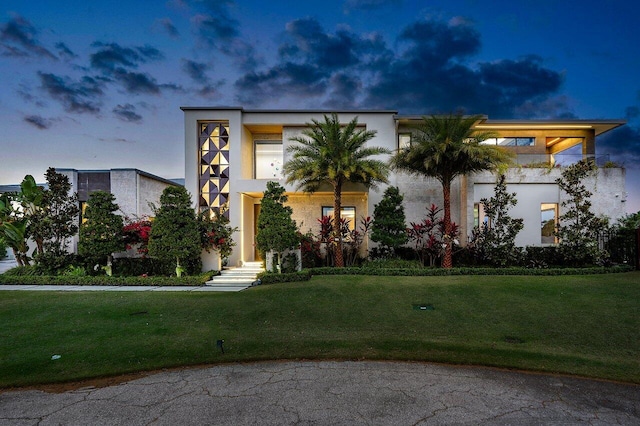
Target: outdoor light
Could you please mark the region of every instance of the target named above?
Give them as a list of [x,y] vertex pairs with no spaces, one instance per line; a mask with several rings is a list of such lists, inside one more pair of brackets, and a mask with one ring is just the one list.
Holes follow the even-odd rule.
[[224,340],[220,339],[218,341],[217,339],[216,345],[220,350],[222,354],[224,354],[224,350],[223,346]]

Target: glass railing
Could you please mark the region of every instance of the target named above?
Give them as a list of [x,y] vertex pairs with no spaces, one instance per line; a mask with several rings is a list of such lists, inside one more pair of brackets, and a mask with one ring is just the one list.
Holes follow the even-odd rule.
[[608,154],[596,155],[568,154],[518,154],[514,161],[516,165],[526,168],[549,168],[567,166],[578,162],[584,159],[588,159],[595,162],[598,167],[610,166],[617,167],[611,162]]

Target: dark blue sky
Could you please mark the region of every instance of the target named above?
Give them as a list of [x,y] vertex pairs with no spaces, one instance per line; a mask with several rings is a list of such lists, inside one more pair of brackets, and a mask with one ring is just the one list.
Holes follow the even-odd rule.
[[640,211],[640,192],[636,189],[640,176],[640,27],[638,2],[605,0],[565,1],[479,1],[337,0],[288,2],[191,0],[89,2],[85,0],[35,1],[0,1],[0,65],[2,80],[0,99],[0,149],[2,153],[0,184],[19,182],[27,172],[40,179],[47,167],[96,168],[135,167],[170,178],[184,175],[183,118],[179,106],[233,105],[257,108],[394,109],[402,113],[423,114],[461,110],[497,118],[598,118],[627,119],[630,124],[599,139],[598,150],[628,167],[629,211]]

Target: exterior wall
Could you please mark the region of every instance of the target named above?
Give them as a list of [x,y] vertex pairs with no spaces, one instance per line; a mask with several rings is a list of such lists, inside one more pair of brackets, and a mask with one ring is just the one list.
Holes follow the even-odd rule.
[[[516,192],[517,204],[509,210],[509,215],[514,218],[523,218],[524,227],[517,237],[515,242],[517,246],[541,245],[540,225],[541,225],[540,207],[541,203],[557,203],[559,208],[558,216],[564,213],[561,203],[568,198],[554,182],[561,177],[562,169],[524,169],[512,168],[506,173],[507,192]],[[618,168],[600,168],[594,177],[586,179],[584,183],[593,194],[591,198],[593,212],[597,215],[605,216],[614,222],[625,214],[624,194],[625,182],[625,170]],[[496,179],[496,174],[485,172],[469,177],[467,184],[468,197],[467,202],[467,226],[462,235],[469,237],[473,226],[473,205],[482,199],[492,197]]]

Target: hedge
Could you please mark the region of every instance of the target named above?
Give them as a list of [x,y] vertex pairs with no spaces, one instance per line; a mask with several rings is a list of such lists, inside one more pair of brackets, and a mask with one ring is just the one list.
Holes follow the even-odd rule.
[[218,271],[211,271],[194,276],[184,276],[180,278],[174,277],[156,276],[142,277],[144,276],[125,277],[93,276],[52,276],[32,275],[28,276],[0,274],[0,285],[72,285],[95,286],[202,286],[214,276],[218,275]]
[[294,282],[307,281],[311,279],[312,273],[310,269],[306,269],[300,272],[286,273],[281,273],[263,272],[259,273],[257,277],[262,285],[267,284],[271,284],[289,282]]
[[424,268],[420,269],[412,268],[382,268],[348,267],[341,268],[329,267],[323,267],[310,269],[311,275],[362,275],[385,276],[438,276],[461,275],[538,275],[542,276],[565,275],[581,275],[615,273],[628,272],[633,270],[633,267],[626,265],[606,267],[576,268],[518,268],[514,267],[508,268],[476,268],[464,267],[447,269],[441,268]]

